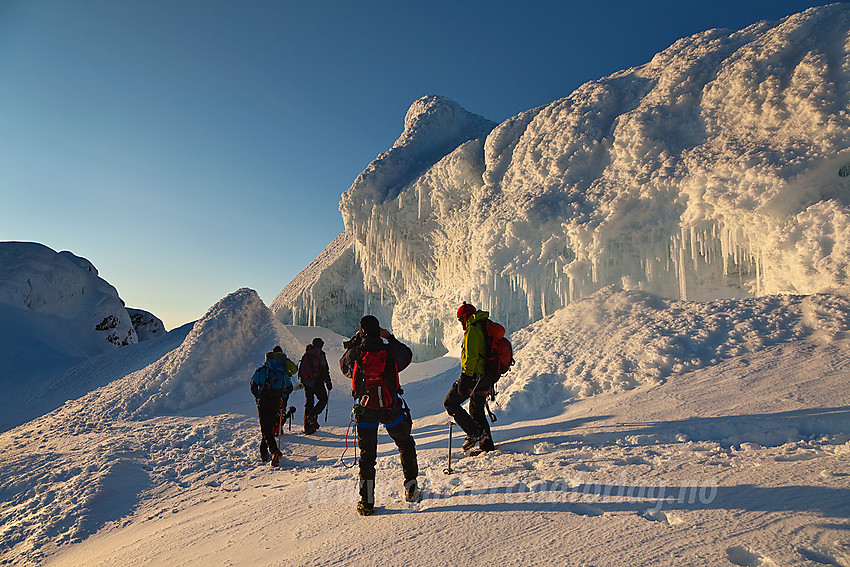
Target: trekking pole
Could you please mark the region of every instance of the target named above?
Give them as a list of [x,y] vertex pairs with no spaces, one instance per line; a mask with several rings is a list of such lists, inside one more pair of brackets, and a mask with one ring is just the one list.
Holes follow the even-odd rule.
[[448,467],[443,470],[444,474],[451,474],[454,472],[451,466],[451,458],[452,436],[452,431],[453,421],[449,421],[448,424],[449,428],[448,443]]
[[324,418],[324,422],[327,423],[328,416],[329,404],[326,404],[325,414]]
[[282,436],[282,431],[283,415],[279,408],[279,417],[278,438],[278,450],[280,447]]

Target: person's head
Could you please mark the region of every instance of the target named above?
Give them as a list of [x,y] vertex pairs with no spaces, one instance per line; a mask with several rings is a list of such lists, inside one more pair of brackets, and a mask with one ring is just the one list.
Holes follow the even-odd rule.
[[460,307],[457,312],[457,317],[460,322],[465,329],[466,327],[466,323],[469,317],[476,312],[475,307],[471,304],[469,304],[464,301]]
[[282,348],[278,345],[274,347],[272,352],[279,353],[283,353]]
[[380,337],[380,324],[377,318],[372,315],[365,315],[360,321],[360,330],[362,334],[368,337]]
[[312,344],[314,346],[319,348],[323,348],[324,342],[320,337],[319,339],[318,337],[313,339]]

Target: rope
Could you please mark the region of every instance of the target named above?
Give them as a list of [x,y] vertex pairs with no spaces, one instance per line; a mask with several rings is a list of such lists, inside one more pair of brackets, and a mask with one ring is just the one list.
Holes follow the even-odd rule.
[[348,442],[349,434],[351,430],[351,426],[355,423],[355,419],[353,415],[346,431],[345,444],[345,449],[341,457],[340,456],[340,461],[345,468],[349,469],[354,467],[357,463],[357,427],[354,428],[354,459],[352,463],[348,465],[344,462],[344,458],[346,453],[348,449]]

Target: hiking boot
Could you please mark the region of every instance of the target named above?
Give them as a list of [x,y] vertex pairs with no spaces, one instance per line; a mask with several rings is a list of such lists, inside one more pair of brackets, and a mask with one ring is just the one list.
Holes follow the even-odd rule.
[[359,501],[356,508],[358,513],[362,516],[370,516],[374,514],[374,505],[367,503],[363,501]]
[[417,481],[414,479],[405,483],[403,492],[405,501],[413,503],[420,501],[420,491],[417,484]]
[[269,450],[261,450],[260,453],[260,457],[263,463],[270,461],[270,455],[268,451]]
[[271,464],[272,467],[279,467],[281,456],[282,458],[282,453],[277,453],[272,457]]
[[461,447],[463,451],[468,451],[481,441],[487,437],[485,432],[482,431],[477,434],[467,436],[464,442]]
[[483,451],[487,452],[495,450],[495,446],[490,436],[487,436],[479,442],[479,448]]

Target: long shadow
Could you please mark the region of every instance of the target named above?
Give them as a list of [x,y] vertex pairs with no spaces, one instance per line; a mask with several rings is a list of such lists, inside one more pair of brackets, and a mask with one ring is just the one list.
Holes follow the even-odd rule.
[[[531,488],[520,482],[507,486],[465,490],[451,495],[423,494],[423,503],[432,500],[445,501],[445,506],[429,506],[425,511],[431,512],[466,511],[490,512],[499,511],[564,511],[593,517],[608,512],[632,512],[644,515],[650,519],[657,519],[660,511],[721,510],[740,510],[754,512],[812,512],[838,518],[850,518],[850,490],[826,487],[804,486],[763,487],[748,485],[718,487],[711,484],[668,486],[662,484],[644,486],[608,484],[584,484],[569,488],[562,480],[549,483],[535,483]],[[838,529],[850,529],[850,525],[827,524]]]
[[[499,448],[504,450],[519,449],[538,435],[553,443],[571,443],[596,446],[606,445],[628,437],[632,446],[651,445],[659,442],[675,442],[680,435],[685,435],[690,441],[713,441],[728,445],[751,441],[764,445],[780,445],[788,441],[790,436],[798,438],[816,435],[850,433],[850,405],[830,408],[814,408],[772,413],[709,417],[696,417],[680,420],[607,424],[590,430],[586,427],[580,432],[552,436],[547,425],[531,425],[510,430],[511,438],[503,440]],[[593,419],[579,420],[558,425],[560,430],[611,417],[600,416]]]

